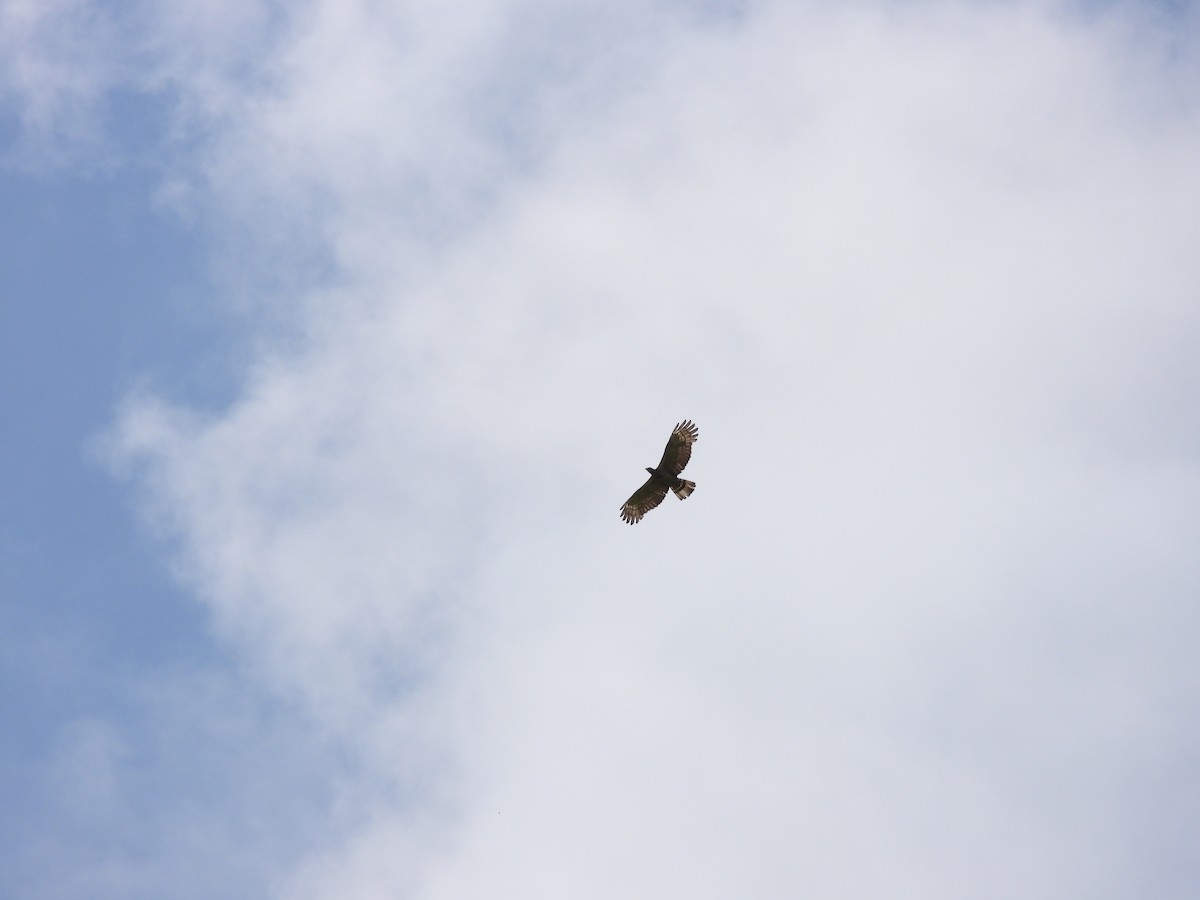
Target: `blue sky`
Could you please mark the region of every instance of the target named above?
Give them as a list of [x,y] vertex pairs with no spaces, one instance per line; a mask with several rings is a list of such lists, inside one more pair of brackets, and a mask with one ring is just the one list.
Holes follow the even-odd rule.
[[[61,3],[0,5],[0,405],[9,427],[0,446],[0,710],[0,895],[21,898],[652,896],[1182,897],[1196,884],[1200,669],[1189,640],[1199,626],[1200,431],[1196,430],[1200,107],[1196,14],[1181,4],[931,3],[550,4],[536,0],[472,0],[452,15],[401,3]],[[627,528],[616,512],[679,419],[698,421],[694,494]]]
[[[89,451],[89,444],[105,427],[122,395],[154,370],[185,383],[216,335],[203,310],[206,286],[195,241],[150,211],[145,195],[151,180],[129,173],[73,177],[65,172],[51,177],[8,174],[5,179],[6,301],[4,307],[5,414],[12,427],[5,442],[5,470],[15,476],[4,481],[6,595],[14,601],[5,605],[10,654],[61,634],[86,635],[105,659],[163,662],[161,644],[146,638],[191,632],[198,622],[186,614],[186,604],[155,601],[164,592],[178,599],[154,549],[130,519],[128,497]],[[10,674],[23,679],[10,700],[28,697],[29,720],[56,697],[41,692],[37,670],[22,667]],[[91,666],[74,674],[76,691],[97,687]],[[22,736],[46,735],[42,729],[21,730]]]
[[[151,199],[160,173],[144,164],[154,148],[143,143],[161,123],[152,104],[144,104],[114,120],[103,155],[113,160],[98,168],[84,155],[71,167],[10,168],[3,176],[5,269],[3,316],[4,415],[11,424],[3,444],[3,595],[5,744],[3,760],[7,892],[31,896],[40,891],[34,849],[43,841],[86,844],[66,826],[69,813],[50,813],[49,762],[73,722],[110,720],[136,731],[145,726],[146,706],[135,686],[173,672],[214,664],[223,654],[208,638],[201,609],[171,577],[163,546],[139,525],[127,485],[116,479],[97,451],[97,440],[109,426],[123,397],[149,380],[198,403],[211,402],[228,389],[231,372],[223,348],[232,342],[228,319],[214,303],[202,245],[195,232],[155,209]],[[103,844],[105,831],[92,825],[90,839]],[[139,755],[147,755],[150,732],[143,730]]]

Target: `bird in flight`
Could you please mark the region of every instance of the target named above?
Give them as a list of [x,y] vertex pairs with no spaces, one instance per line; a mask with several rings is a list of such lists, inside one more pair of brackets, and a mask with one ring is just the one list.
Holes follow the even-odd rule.
[[688,419],[675,426],[666,445],[663,456],[657,468],[645,467],[651,476],[621,507],[621,518],[631,525],[641,520],[646,513],[660,504],[670,488],[682,501],[694,491],[696,483],[678,477],[690,459],[692,446],[698,439],[698,427]]

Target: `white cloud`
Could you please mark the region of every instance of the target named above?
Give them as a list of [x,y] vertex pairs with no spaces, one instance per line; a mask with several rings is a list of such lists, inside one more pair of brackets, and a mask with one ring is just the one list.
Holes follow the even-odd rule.
[[0,120],[5,127],[1,161],[9,169],[52,176],[66,170],[92,174],[132,163],[140,167],[164,165],[168,179],[162,192],[184,209],[199,200],[186,189],[195,176],[196,152],[211,151],[206,141],[238,113],[247,86],[262,87],[261,61],[278,38],[282,18],[274,3],[209,0],[177,4],[103,3],[75,0],[6,0],[0,7]]
[[[64,142],[93,140],[95,131],[94,108],[98,97],[114,85],[116,62],[112,54],[112,20],[102,9],[83,0],[11,0],[0,6],[0,102],[11,108],[28,149],[45,152]],[[9,163],[14,162],[12,150],[6,148]]]
[[[1043,5],[862,4],[763,8],[731,22],[686,22],[666,10],[609,33],[637,73],[605,93],[598,56],[568,68],[551,89],[519,60],[564,57],[549,28],[532,38],[512,26],[544,13],[539,5],[478,4],[473,18],[316,3],[263,65],[270,86],[250,93],[213,143],[213,196],[241,221],[302,238],[262,264],[318,242],[337,264],[337,277],[299,299],[300,339],[262,355],[236,404],[207,419],[139,399],[121,421],[124,450],[141,463],[150,502],[179,537],[183,572],[268,689],[297,699],[354,763],[328,847],[298,857],[280,897],[1126,896],[1151,882],[1158,896],[1184,896],[1195,864],[1143,835],[1195,821],[1145,797],[1194,792],[1196,664],[1184,640],[1196,627],[1197,437],[1192,418],[1198,201],[1194,31],[1167,56],[1152,23]],[[699,421],[695,496],[627,529],[616,510],[677,419]],[[502,106],[481,124],[479,90],[495,74]],[[535,139],[495,130],[510,110]],[[305,211],[317,191],[320,220],[278,221]]]

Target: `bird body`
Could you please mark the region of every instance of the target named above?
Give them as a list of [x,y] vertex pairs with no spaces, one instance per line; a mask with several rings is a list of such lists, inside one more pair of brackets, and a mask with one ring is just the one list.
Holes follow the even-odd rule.
[[674,492],[683,500],[695,490],[695,483],[682,478],[664,473],[646,466],[646,471],[651,474],[651,479],[654,483],[668,488]]
[[645,467],[651,477],[621,506],[621,518],[629,524],[635,524],[649,511],[660,504],[670,489],[681,500],[688,498],[695,489],[696,483],[678,477],[690,459],[692,445],[698,440],[698,427],[688,419],[676,425],[667,443],[662,459],[656,468]]

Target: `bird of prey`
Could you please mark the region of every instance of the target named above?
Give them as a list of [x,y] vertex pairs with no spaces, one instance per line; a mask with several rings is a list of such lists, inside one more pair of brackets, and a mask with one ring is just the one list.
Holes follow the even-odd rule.
[[621,518],[631,525],[641,520],[646,513],[661,504],[669,488],[683,501],[695,490],[696,483],[678,477],[689,461],[693,444],[698,440],[698,427],[688,419],[675,426],[668,441],[662,458],[657,468],[645,467],[651,476],[621,507]]

